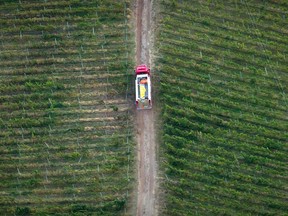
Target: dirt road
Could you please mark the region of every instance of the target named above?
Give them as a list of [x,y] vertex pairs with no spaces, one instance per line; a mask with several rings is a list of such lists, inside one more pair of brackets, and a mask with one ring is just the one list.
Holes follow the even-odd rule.
[[[137,216],[153,216],[157,215],[156,198],[156,192],[157,186],[156,177],[157,171],[155,133],[155,116],[154,109],[150,110],[146,110],[136,111],[137,126],[137,132],[138,168],[138,179],[137,202]],[[137,4],[135,9],[136,17],[136,60],[137,64],[145,64],[151,66],[150,54],[152,49],[152,33],[151,29],[152,25],[152,0],[137,0]],[[153,68],[151,68],[151,75],[153,78]],[[152,97],[152,101],[156,99]]]

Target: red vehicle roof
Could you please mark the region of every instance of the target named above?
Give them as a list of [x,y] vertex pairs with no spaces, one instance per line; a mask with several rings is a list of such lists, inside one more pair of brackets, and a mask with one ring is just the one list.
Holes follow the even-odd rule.
[[150,70],[145,64],[141,64],[143,65],[140,65],[136,67],[136,75],[139,74],[144,74],[148,73],[150,76]]

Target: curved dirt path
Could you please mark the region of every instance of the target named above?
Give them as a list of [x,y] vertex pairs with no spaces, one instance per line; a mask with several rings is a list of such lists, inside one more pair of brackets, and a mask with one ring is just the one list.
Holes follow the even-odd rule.
[[[150,110],[140,110],[136,111],[137,126],[137,139],[138,161],[137,167],[138,169],[137,209],[137,216],[153,216],[157,215],[156,200],[156,172],[157,168],[156,157],[155,128],[155,116],[154,109]],[[152,18],[152,4],[151,0],[137,0],[136,11],[136,60],[137,64],[145,64],[150,67],[151,65],[150,53],[152,48],[152,38],[151,34]],[[153,76],[153,67],[151,70],[151,76]],[[153,101],[153,94],[152,96],[152,103]]]

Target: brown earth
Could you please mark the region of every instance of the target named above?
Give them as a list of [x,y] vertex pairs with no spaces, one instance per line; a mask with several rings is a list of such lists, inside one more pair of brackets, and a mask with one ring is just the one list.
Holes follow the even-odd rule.
[[[157,173],[156,148],[155,129],[156,116],[155,107],[150,110],[140,110],[136,111],[136,125],[137,135],[136,139],[137,143],[137,171],[138,169],[137,177],[138,181],[137,194],[137,215],[140,216],[144,215],[151,216],[157,215],[156,198],[157,183],[156,179]],[[152,0],[137,0],[135,9],[136,25],[136,60],[137,64],[145,64],[150,67],[152,64],[151,55],[153,42],[152,29],[153,24],[152,19]],[[151,78],[153,83],[153,68],[151,68]],[[152,97],[152,102],[156,99]]]

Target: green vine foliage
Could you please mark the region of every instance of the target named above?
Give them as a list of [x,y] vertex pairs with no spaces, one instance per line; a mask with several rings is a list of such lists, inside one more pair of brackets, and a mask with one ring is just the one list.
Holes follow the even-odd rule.
[[134,60],[130,53],[134,46],[128,23],[130,1],[98,0],[90,1],[70,0],[48,1],[6,0],[0,2],[0,23],[1,27],[0,44],[0,152],[1,156],[0,173],[1,188],[0,209],[1,215],[116,215],[124,214],[128,207],[133,183],[133,158],[131,154],[134,144],[131,133],[133,125],[129,108],[131,98],[128,94],[131,90],[132,73],[130,73]]
[[288,5],[283,1],[264,2],[252,1],[170,1],[161,1],[161,25],[157,42],[159,53],[156,65],[159,69],[157,75],[161,82],[159,95],[162,106],[163,133],[162,140],[162,167],[165,171],[162,186],[166,190],[165,200],[166,204],[162,211],[163,215],[283,215],[288,211],[288,206],[285,200],[287,177],[287,95],[288,78],[287,73],[287,31],[282,27],[288,24],[285,13]]

